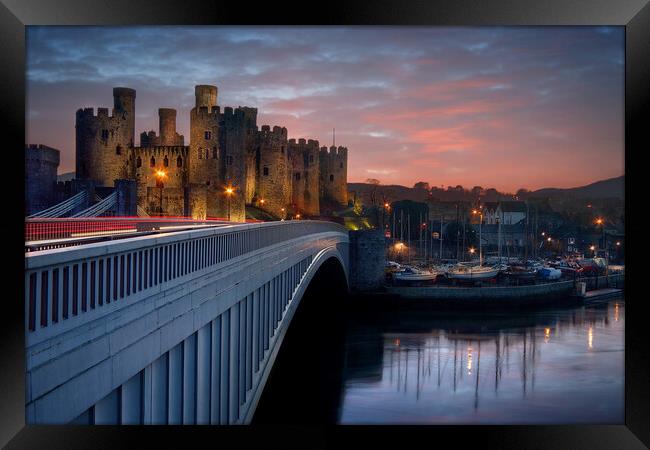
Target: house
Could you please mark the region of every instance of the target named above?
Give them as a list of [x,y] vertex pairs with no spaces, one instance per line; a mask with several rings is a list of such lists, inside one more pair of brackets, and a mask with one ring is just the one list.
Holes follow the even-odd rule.
[[527,216],[527,206],[525,202],[521,201],[502,201],[498,202],[486,202],[483,206],[483,224],[494,225],[500,223],[507,225],[512,225],[517,224],[525,220]]

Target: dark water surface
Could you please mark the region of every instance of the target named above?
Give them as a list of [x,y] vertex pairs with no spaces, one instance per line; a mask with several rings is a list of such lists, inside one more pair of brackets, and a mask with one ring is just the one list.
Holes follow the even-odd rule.
[[345,345],[345,360],[343,372],[342,398],[337,417],[341,424],[527,424],[624,423],[624,322],[625,304],[622,298],[594,306],[510,313],[466,312],[388,312],[359,315],[348,322]]

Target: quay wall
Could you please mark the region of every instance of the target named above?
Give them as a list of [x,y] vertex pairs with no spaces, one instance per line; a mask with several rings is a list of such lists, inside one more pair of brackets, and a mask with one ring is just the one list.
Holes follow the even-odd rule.
[[574,287],[574,281],[562,281],[560,282],[521,286],[477,287],[438,287],[434,286],[428,287],[391,287],[387,288],[389,293],[396,294],[402,297],[412,298],[433,299],[442,299],[446,300],[451,299],[463,300],[484,299],[520,299],[528,297],[538,297],[562,295],[571,293]]

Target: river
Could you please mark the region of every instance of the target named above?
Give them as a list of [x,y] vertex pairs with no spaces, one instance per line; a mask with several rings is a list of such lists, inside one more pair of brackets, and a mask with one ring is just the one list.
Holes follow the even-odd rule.
[[625,302],[620,298],[594,306],[511,312],[405,312],[362,313],[349,320],[345,340],[342,398],[337,416],[340,424],[570,424],[577,423],[620,424],[624,422],[624,344]]

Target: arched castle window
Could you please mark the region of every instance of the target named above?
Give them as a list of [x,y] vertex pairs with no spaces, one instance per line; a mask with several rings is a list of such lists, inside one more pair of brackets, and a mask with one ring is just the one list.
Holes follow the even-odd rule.
[[177,167],[182,167],[182,158],[179,156],[177,159]]
[[218,151],[217,147],[213,147],[212,150],[212,158],[214,159],[218,159]]
[[107,140],[109,135],[109,133],[107,129],[102,129],[101,133],[101,137],[103,140]]
[[312,163],[314,162],[314,156],[315,155],[311,154],[309,156],[309,162]]
[[116,155],[121,155],[122,151],[122,147],[119,145],[117,145],[116,148]]
[[334,181],[334,175],[332,174],[330,174],[330,181]]
[[268,176],[269,174],[269,168],[266,166],[264,166],[263,169],[263,174],[264,176]]
[[343,162],[340,163],[340,168],[343,168]]
[[300,172],[295,172],[295,180],[300,180],[301,176]]
[[150,160],[150,167],[155,167],[155,158],[152,156]]
[[167,167],[169,166],[169,161],[167,157],[166,155],[163,161],[164,166]]
[[199,148],[198,151],[198,159],[203,159],[203,152],[202,148]]
[[136,161],[136,165],[138,168],[142,166],[142,160],[140,156],[138,156]]
[[281,152],[284,156],[285,152],[285,148],[283,145],[281,148]]
[[206,130],[204,134],[204,136],[206,140],[210,140],[212,138],[212,134],[211,131],[207,130]]
[[227,165],[232,165],[233,163],[233,158],[232,156],[228,156],[227,159]]

